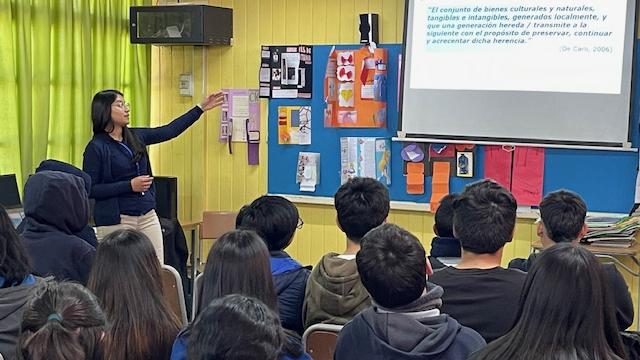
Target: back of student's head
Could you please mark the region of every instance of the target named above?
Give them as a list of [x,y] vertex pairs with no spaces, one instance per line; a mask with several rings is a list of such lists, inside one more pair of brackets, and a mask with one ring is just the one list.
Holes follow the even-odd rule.
[[274,251],[282,250],[290,244],[299,222],[299,214],[295,205],[283,197],[279,196],[261,196],[250,204],[242,207],[236,218],[236,228],[240,229],[253,230],[264,240],[269,250]]
[[375,179],[369,178],[356,177],[348,181],[339,188],[334,197],[335,206],[337,213],[337,220],[340,227],[350,240],[357,242],[370,230],[382,224],[386,219],[388,215],[390,207],[388,189],[381,183]]
[[286,340],[277,315],[271,308],[259,300],[254,298],[241,295],[229,295],[214,300],[202,310],[192,326],[191,333],[189,337],[188,356],[189,360],[208,360],[212,359],[239,360],[273,360],[278,359]]
[[527,275],[522,292],[516,323],[510,332],[487,347],[477,359],[555,359],[559,360],[602,359],[618,359],[614,354],[624,357],[615,320],[615,311],[611,301],[601,265],[593,254],[581,247],[566,243],[556,245],[542,252]]
[[209,253],[204,273],[202,292],[199,303],[201,309],[213,300],[231,294],[239,294],[254,297],[264,302],[272,309],[277,310],[277,298],[271,273],[269,255],[266,245],[254,231],[244,230],[233,230],[222,235],[213,245]]
[[95,296],[81,285],[73,283],[49,281],[38,286],[28,303],[23,314],[20,334],[17,341],[17,359],[40,360],[101,359],[101,340],[105,330],[107,322]]
[[31,267],[27,254],[9,216],[4,208],[0,205],[0,277],[4,278],[4,283],[0,287],[5,286],[9,286],[12,284],[19,284],[29,275]]
[[361,248],[356,257],[356,261],[359,275],[363,284],[375,302],[383,307],[392,308],[408,304],[420,297],[426,286],[426,254],[424,249],[417,238],[409,232],[393,224],[384,224],[366,233],[362,240]]
[[455,236],[460,242],[463,249],[476,254],[491,254],[496,252],[512,239],[516,218],[517,203],[512,194],[506,189],[492,180],[482,180],[469,185],[465,189],[454,202],[454,228]]
[[105,340],[106,357],[111,359],[134,358],[164,358],[171,350],[173,339],[179,329],[179,320],[163,297],[160,267],[152,244],[144,234],[135,230],[118,230],[106,236],[98,246],[89,279],[88,286],[97,296],[111,324],[111,329]]
[[549,239],[557,243],[564,242],[570,242],[577,239],[585,223],[587,208],[585,203],[580,196],[573,192],[564,190],[560,190],[547,194],[539,205],[541,219],[546,234]]
[[435,214],[435,229],[438,236],[443,237],[454,237],[453,232],[453,205],[454,201],[458,198],[459,194],[454,193],[446,195],[442,198],[438,207]]

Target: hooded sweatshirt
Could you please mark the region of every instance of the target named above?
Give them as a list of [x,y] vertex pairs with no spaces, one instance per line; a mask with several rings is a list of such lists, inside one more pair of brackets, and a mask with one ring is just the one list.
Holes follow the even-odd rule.
[[457,321],[445,314],[440,314],[439,308],[442,303],[441,297],[443,292],[439,286],[428,284],[429,288],[420,298],[404,307],[395,309],[385,309],[379,306],[375,306],[364,311],[358,315],[341,330],[337,344],[334,359],[338,360],[359,359],[393,359],[450,360],[466,359],[469,355],[485,346],[485,341],[478,333],[471,329],[460,325]]
[[310,274],[305,293],[305,298],[303,306],[303,319],[305,328],[318,323],[345,324],[361,311],[370,306],[370,296],[362,284],[358,273],[355,260],[347,260],[339,258],[337,253],[329,253],[323,257]]
[[27,302],[32,296],[34,289],[45,280],[29,275],[22,283],[16,286],[6,287],[0,289],[0,353],[11,358],[11,355],[15,354],[15,349],[17,337],[19,333],[23,313],[26,307]]
[[24,245],[32,261],[33,268],[35,275],[44,276],[52,275],[58,280],[74,280],[86,285],[88,276],[95,252],[95,248],[82,239],[75,235],[86,226],[89,216],[89,208],[88,197],[83,180],[76,176],[56,171],[41,171],[31,176],[25,185],[24,198],[25,224],[24,230],[21,236]]
[[[35,171],[37,173],[43,171],[59,171],[80,177],[83,181],[87,194],[90,194],[91,188],[91,178],[88,174],[74,166],[57,160],[43,160]],[[97,247],[97,240],[95,232],[91,226],[88,223],[75,235],[83,239],[94,247]],[[20,234],[24,231],[24,220],[17,229]]]
[[304,267],[298,262],[290,257],[285,251],[272,251],[270,255],[271,270],[275,285],[278,299],[278,306],[280,319],[283,327],[296,332],[301,335],[303,331],[302,318],[302,309],[306,286],[310,271],[308,268]]

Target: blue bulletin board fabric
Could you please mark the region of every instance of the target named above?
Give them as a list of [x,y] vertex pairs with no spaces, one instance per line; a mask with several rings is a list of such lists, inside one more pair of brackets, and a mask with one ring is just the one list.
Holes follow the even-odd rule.
[[[313,46],[313,89],[311,100],[291,99],[270,99],[268,121],[268,192],[274,194],[306,195],[332,197],[340,185],[340,137],[396,137],[398,118],[398,57],[403,47],[398,44],[381,44],[380,47],[388,49],[387,129],[368,128],[360,129],[325,128],[323,114],[324,109],[323,88],[325,70],[331,46]],[[579,193],[586,201],[590,211],[628,213],[634,203],[635,181],[638,164],[638,153],[588,150],[547,149],[545,153],[544,181],[543,190],[544,194],[560,189],[568,189]],[[312,145],[278,145],[278,106],[301,106],[312,105]],[[389,188],[391,200],[429,203],[432,177],[425,178],[425,194],[419,195],[406,194],[406,183],[402,172],[403,166],[400,153],[404,143],[392,142],[391,167],[392,184]],[[315,192],[300,192],[295,173],[299,152],[320,152],[320,182]],[[483,148],[478,146],[475,153],[474,178],[461,178],[450,176],[450,192],[461,192],[465,185],[481,179],[483,174]],[[639,123],[637,115],[640,108],[640,102],[636,92],[633,97],[631,129],[632,145],[637,148],[639,137]],[[360,45],[336,46],[336,49],[358,49]],[[634,71],[634,84],[639,84],[638,71]],[[637,67],[640,56],[635,56]],[[455,168],[450,172],[455,176]]]

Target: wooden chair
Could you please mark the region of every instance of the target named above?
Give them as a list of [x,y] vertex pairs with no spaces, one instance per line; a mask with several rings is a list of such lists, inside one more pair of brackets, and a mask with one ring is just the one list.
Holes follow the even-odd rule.
[[179,273],[172,267],[168,265],[162,265],[161,270],[163,297],[166,299],[170,306],[172,311],[176,314],[181,321],[183,326],[188,325],[188,319],[186,309],[182,280]]
[[201,259],[205,258],[202,247],[202,242],[206,239],[215,240],[227,232],[235,229],[235,224],[237,213],[238,212],[205,211],[203,214],[203,219],[199,229],[200,233],[199,234],[200,242],[199,254]]
[[326,324],[315,324],[306,329],[302,338],[302,343],[305,350],[314,360],[333,360],[338,337],[339,333],[343,327],[342,325]]
[[193,294],[192,301],[192,312],[191,321],[195,320],[196,315],[198,311],[199,301],[199,297],[201,296],[202,288],[203,272],[196,277],[194,284]]

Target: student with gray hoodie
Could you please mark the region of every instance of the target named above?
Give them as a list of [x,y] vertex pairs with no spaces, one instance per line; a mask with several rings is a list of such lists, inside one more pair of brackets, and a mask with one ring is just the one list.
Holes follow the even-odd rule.
[[372,297],[373,306],[360,313],[340,331],[335,354],[335,360],[350,359],[397,359],[450,360],[466,359],[469,355],[485,346],[485,340],[475,331],[461,325],[454,319],[441,312],[443,288],[427,282],[427,275],[433,272],[426,258],[426,252],[417,238],[407,231],[393,224],[384,224],[368,232],[362,240],[361,248],[356,257],[357,268],[364,286]]
[[389,212],[389,194],[387,188],[375,179],[357,177],[350,180],[339,188],[334,197],[338,226],[345,234],[347,238],[347,244],[345,252],[341,254],[331,253],[324,255],[318,264],[313,269],[309,277],[306,288],[302,314],[305,328],[318,323],[325,323],[342,325],[350,320],[361,311],[370,306],[370,297],[360,281],[355,261],[356,255],[360,248],[360,241],[367,232],[385,222]]
[[0,354],[11,358],[15,352],[17,337],[19,333],[22,316],[29,300],[33,295],[35,287],[45,281],[31,274],[31,268],[27,254],[21,243],[20,239],[5,209],[0,205]]

